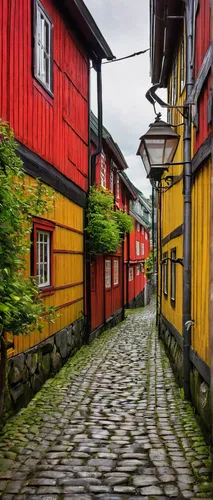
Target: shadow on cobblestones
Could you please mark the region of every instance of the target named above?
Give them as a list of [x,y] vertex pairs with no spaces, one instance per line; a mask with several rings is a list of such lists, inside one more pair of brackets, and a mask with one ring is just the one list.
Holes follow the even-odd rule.
[[54,379],[48,380],[26,409],[10,419],[4,428],[0,440],[0,494],[3,500],[58,500],[65,499],[92,500],[97,498],[105,500],[137,499],[178,499],[213,498],[213,492],[210,480],[211,463],[209,450],[205,442],[190,405],[182,400],[171,369],[155,330],[153,305],[127,315],[126,321],[110,331],[106,332],[90,346],[84,346],[62,369]]

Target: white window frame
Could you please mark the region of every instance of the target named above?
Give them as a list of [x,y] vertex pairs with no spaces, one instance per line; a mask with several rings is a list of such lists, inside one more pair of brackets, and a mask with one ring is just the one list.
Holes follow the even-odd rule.
[[144,243],[141,243],[141,255],[144,256],[145,252],[145,248]]
[[148,240],[148,235],[146,231],[145,232],[145,240]]
[[117,172],[116,179],[116,198],[119,199],[120,199],[120,178],[118,173]]
[[137,221],[137,232],[140,232],[140,225]]
[[35,9],[35,75],[36,79],[40,82],[45,89],[52,93],[52,76],[53,72],[52,53],[51,55],[52,48],[52,44],[53,24],[39,0],[36,0]]
[[140,242],[138,241],[134,242],[136,243],[136,255],[139,256],[140,254]]
[[141,232],[143,236],[144,234],[144,227],[142,225]]
[[114,286],[117,286],[119,283],[119,260],[117,259],[115,259],[113,263],[113,282]]
[[129,282],[133,281],[133,267],[132,265],[129,269]]
[[137,276],[140,275],[140,264],[138,265],[136,265],[136,274]]
[[144,265],[145,264],[141,263],[141,273],[144,273]]
[[105,262],[105,289],[110,289],[111,287],[111,259],[106,259]]
[[113,170],[114,169],[110,168],[110,190],[113,194],[114,188],[114,175]]
[[[36,263],[36,273],[38,281],[38,287],[41,288],[45,287],[50,286],[51,282],[51,233],[37,228],[36,233],[36,243],[37,247],[36,256],[37,256]],[[46,266],[47,278],[45,282],[44,279],[45,268]],[[45,259],[45,246],[46,248],[46,255],[47,259]],[[47,241],[45,243],[44,238],[47,237]]]
[[106,189],[106,156],[103,150],[102,149],[100,160],[100,183],[102,187]]

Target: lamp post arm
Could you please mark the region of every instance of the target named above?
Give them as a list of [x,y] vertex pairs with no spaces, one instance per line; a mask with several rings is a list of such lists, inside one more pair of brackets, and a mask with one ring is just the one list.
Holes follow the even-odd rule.
[[160,86],[160,84],[158,83],[149,88],[145,95],[148,101],[154,106],[156,101],[161,107],[166,108],[172,108],[177,109],[184,118],[188,118],[187,117],[181,110],[184,110],[188,112],[188,105],[180,106],[173,105],[169,103],[164,102],[157,94],[156,92],[157,90]]

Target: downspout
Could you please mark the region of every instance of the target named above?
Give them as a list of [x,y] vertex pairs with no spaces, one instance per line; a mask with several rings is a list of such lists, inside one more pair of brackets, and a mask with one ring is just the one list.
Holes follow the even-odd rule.
[[130,233],[127,233],[127,256],[126,273],[126,307],[128,310],[129,306],[129,270],[130,262],[129,264],[130,258]]
[[[102,82],[101,65],[101,61],[97,61],[99,62],[93,64],[97,72],[97,92],[98,114],[98,145],[96,151],[92,154],[90,163],[90,112],[89,115],[89,142],[88,146],[89,154],[89,160],[88,191],[88,197],[90,187],[95,183],[95,179],[96,157],[101,153],[102,147]],[[91,331],[91,312],[92,308],[91,299],[91,255],[89,249],[89,239],[86,235],[85,245],[86,257],[86,294],[87,316],[85,336],[85,343],[88,344]],[[88,222],[86,215],[86,226]]]
[[[191,366],[190,357],[191,335],[191,327],[189,322],[187,326],[187,322],[191,320],[191,238],[192,212],[191,199],[192,181],[191,158],[191,121],[190,110],[189,108],[187,114],[184,120],[184,178],[184,223],[183,246],[183,259],[184,263],[183,274],[183,314],[182,318],[183,344],[184,388],[184,396],[186,400],[190,400],[191,393],[190,388],[190,376]],[[191,93],[193,86],[193,62],[192,58],[193,54],[193,4],[192,0],[188,0],[186,3],[186,99],[188,99]]]
[[[152,288],[152,292],[154,293],[155,275],[155,264],[154,247],[154,186],[152,183],[152,260],[153,272],[152,281],[153,279]],[[157,324],[157,302],[156,304],[156,326]],[[156,294],[156,298],[158,295],[159,294]],[[157,298],[156,299],[157,301]]]
[[125,234],[122,241],[122,322],[125,318],[125,298],[124,289],[125,285],[124,274],[125,270],[124,255],[124,242]]

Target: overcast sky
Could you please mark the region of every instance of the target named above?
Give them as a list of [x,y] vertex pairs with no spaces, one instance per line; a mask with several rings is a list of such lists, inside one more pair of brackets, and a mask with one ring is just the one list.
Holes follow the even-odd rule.
[[[149,73],[149,52],[129,60],[103,65],[103,123],[121,148],[129,167],[127,174],[135,185],[148,197],[151,192],[150,184],[147,179],[141,159],[135,155],[139,144],[139,137],[146,132],[154,117],[153,109],[145,97],[145,93],[151,85]],[[149,0],[84,0],[99,27],[107,41],[114,55],[118,58],[145,49],[149,47]],[[94,75],[92,81],[92,100],[91,104],[93,111],[97,112],[95,97]]]

